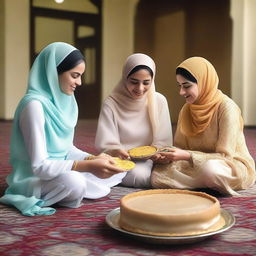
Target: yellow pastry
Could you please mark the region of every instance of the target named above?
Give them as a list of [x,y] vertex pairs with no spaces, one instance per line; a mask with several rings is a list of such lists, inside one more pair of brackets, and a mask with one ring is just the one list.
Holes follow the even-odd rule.
[[157,148],[153,146],[141,146],[139,147],[133,148],[129,150],[128,151],[129,155],[133,158],[141,158],[151,156],[157,152]]
[[126,170],[130,170],[134,168],[135,167],[135,163],[129,160],[124,160],[117,157],[113,157],[114,160],[116,164],[116,166],[122,169]]

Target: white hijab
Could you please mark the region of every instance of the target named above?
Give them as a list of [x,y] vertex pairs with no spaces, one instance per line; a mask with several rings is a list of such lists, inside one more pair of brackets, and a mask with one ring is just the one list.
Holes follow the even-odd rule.
[[[123,112],[123,114],[128,111],[133,111],[139,113],[142,107],[148,106],[149,116],[152,127],[153,135],[153,145],[155,140],[157,142],[157,136],[159,128],[158,116],[158,110],[155,98],[155,84],[154,82],[156,69],[154,61],[149,56],[140,53],[136,53],[129,56],[126,61],[124,65],[121,79],[117,85],[106,100],[109,106],[113,105],[113,112],[115,109],[113,101],[117,103],[119,107],[119,112]],[[138,99],[133,99],[128,90],[126,86],[127,78],[129,74],[135,67],[140,65],[143,65],[148,67],[152,70],[153,74],[152,81],[150,88],[146,94],[142,98]]]

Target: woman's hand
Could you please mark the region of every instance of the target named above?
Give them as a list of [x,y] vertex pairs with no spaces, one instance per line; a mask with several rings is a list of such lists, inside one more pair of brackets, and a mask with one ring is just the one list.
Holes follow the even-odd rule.
[[122,149],[112,149],[114,150],[110,150],[106,152],[108,154],[114,157],[119,157],[121,159],[129,159],[130,157],[127,151]]
[[156,161],[160,161],[164,162],[168,160],[171,161],[185,160],[187,161],[191,160],[191,156],[189,152],[185,150],[183,150],[179,148],[173,147],[175,148],[170,147],[169,149],[168,147],[168,152],[159,152],[155,155],[160,155],[156,160]]
[[127,171],[126,170],[116,167],[114,159],[113,159],[110,157],[109,159],[105,157],[106,158],[97,158],[92,160],[88,160],[78,161],[76,169],[79,170],[89,172],[93,174],[99,178],[108,178],[115,174],[123,172]]
[[171,161],[185,160],[189,161],[191,158],[191,156],[189,152],[185,150],[180,149],[175,147],[176,148],[169,148],[169,151],[167,152],[159,152],[160,155],[165,157]]
[[162,155],[158,153],[154,155],[150,158],[154,163],[155,164],[167,164],[171,162],[168,158],[165,157],[167,156],[162,156]]

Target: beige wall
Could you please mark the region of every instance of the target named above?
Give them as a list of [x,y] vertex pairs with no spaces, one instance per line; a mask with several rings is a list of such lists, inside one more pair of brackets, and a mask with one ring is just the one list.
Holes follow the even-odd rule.
[[102,44],[103,46],[102,73],[102,99],[105,99],[112,89],[117,83],[121,77],[122,67],[126,59],[129,55],[133,53],[134,49],[134,16],[136,4],[139,0],[128,0],[124,1],[120,0],[103,0],[103,40]]
[[0,0],[0,24],[3,24],[1,25],[0,26],[0,93],[0,117],[4,117],[5,109],[5,88],[4,83],[5,85],[4,77],[5,55],[5,51],[4,36],[5,32],[4,11],[4,0]]
[[245,73],[246,75],[244,84],[245,84],[244,107],[244,117],[247,124],[252,125],[256,125],[256,99],[255,101],[256,95],[255,89],[256,73],[256,32],[255,34],[256,28],[256,21],[255,17],[256,9],[256,1],[251,0],[247,2],[244,15],[245,19],[245,39],[247,47],[245,47],[245,62],[246,60]]
[[[184,22],[185,22],[184,11],[178,11],[173,14],[165,15],[161,16],[157,18],[154,27],[155,42],[154,51],[154,59],[157,65],[156,83],[157,91],[158,91],[165,95],[169,103],[170,114],[172,121],[176,121],[178,119],[178,115],[179,111],[184,103],[183,97],[178,97],[178,89],[175,77],[175,69],[180,60],[185,58],[184,44],[185,38]],[[168,25],[173,23],[173,26]]]
[[[157,67],[156,80],[156,90],[165,95],[168,101],[172,121],[177,122],[179,112],[185,100],[181,97],[180,98],[175,76],[175,70],[178,64],[185,59],[192,56],[203,56],[213,63],[216,68],[220,78],[220,87],[223,92],[230,95],[231,51],[231,21],[229,17],[229,9],[228,0],[209,1],[199,0],[191,2],[190,0],[181,1],[177,0],[169,1],[141,0],[137,10],[135,27],[136,31],[135,50],[147,53],[154,58]],[[217,20],[215,14],[218,9],[219,12]],[[212,13],[207,11],[212,9]]]
[[4,96],[2,96],[0,111],[0,118],[5,119],[12,119],[16,107],[19,100],[24,94],[27,82],[27,77],[29,66],[29,36],[28,32],[29,24],[29,0],[19,1],[21,0],[1,0],[1,9],[3,22],[0,29],[4,34],[1,38],[1,48],[4,52],[3,57],[1,60],[2,74],[0,78],[0,89]]
[[[0,0],[0,88],[1,92],[0,97],[0,119],[12,119],[17,103],[24,93],[26,88],[29,69],[29,0]],[[231,0],[230,12],[233,24],[232,52],[231,65],[231,84],[230,93],[232,98],[238,103],[242,110],[246,125],[256,125],[256,104],[254,91],[256,75],[255,69],[256,55],[256,37],[255,33],[256,25],[256,20],[254,14],[254,10],[256,10],[256,0]],[[120,78],[122,67],[127,56],[134,52],[134,41],[136,41],[137,33],[134,29],[136,9],[138,0],[103,0],[103,38],[102,81],[103,85],[102,96],[102,100],[106,97]],[[177,29],[175,25],[170,33],[166,33],[168,23],[184,22],[184,15],[181,11],[174,14],[159,16],[153,26],[149,23],[143,25],[149,26],[151,30],[144,29],[139,32],[145,37],[141,42],[145,47],[145,53],[147,53],[153,48],[153,58],[159,63],[157,71],[157,85],[159,89],[171,99],[177,97],[170,92],[168,87],[172,79],[172,75],[161,60],[165,58],[168,65],[176,65],[178,59],[182,59],[185,55],[184,51],[179,47],[179,42],[189,40],[185,38],[186,31]],[[165,54],[165,49],[170,45],[175,48],[177,59],[173,59],[169,56]],[[151,40],[152,32],[158,37],[156,43]],[[151,13],[144,13],[144,16],[149,16]]]
[[[1,58],[0,63],[3,68],[0,72],[4,72],[0,79],[0,87],[1,91],[6,93],[1,94],[0,111],[0,119],[12,119],[16,107],[19,100],[23,95],[26,88],[29,69],[29,0],[19,1],[21,0],[0,0],[0,7],[5,6],[0,10],[5,14],[0,16],[3,17],[5,22],[0,24],[7,24],[4,26],[0,26],[0,33],[5,34],[0,40],[0,56],[5,53],[6,58]],[[127,56],[133,53],[133,35],[134,9],[138,0],[103,0],[103,58],[102,63],[103,67],[102,82],[102,100],[106,97],[120,78],[122,66]],[[43,48],[44,43],[37,42],[37,49]],[[47,36],[43,41],[47,40],[49,41]],[[20,22],[12,22],[15,20]]]
[[[70,44],[74,44],[73,37],[73,22],[69,20],[62,19],[58,19],[43,17],[37,17],[36,20],[35,25],[37,29],[35,32],[36,33],[35,38],[36,39],[35,46],[35,50],[38,54],[44,47],[53,42],[60,41],[65,42]],[[51,26],[51,30],[47,29]],[[63,32],[63,28],[65,28],[65,32]],[[43,34],[42,31],[46,31]]]
[[60,4],[57,3],[53,0],[33,0],[33,6],[38,7],[49,8],[63,10],[71,11],[75,12],[79,12],[94,13],[94,14],[98,13],[98,10],[92,2],[91,4],[91,0],[70,0],[64,1]]
[[256,7],[256,0],[231,0],[231,15],[233,22],[233,34],[232,71],[232,96],[234,100],[238,103],[242,111],[245,123],[245,124],[250,125],[256,125],[256,104],[255,95],[256,97],[255,88],[256,74],[255,70],[256,66],[256,21],[255,17]]

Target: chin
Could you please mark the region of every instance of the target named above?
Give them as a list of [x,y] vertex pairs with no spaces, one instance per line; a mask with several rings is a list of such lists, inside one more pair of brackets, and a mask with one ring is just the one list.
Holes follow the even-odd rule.
[[194,102],[194,100],[190,98],[188,98],[187,100],[186,98],[186,103],[191,104],[195,103]]
[[65,92],[66,95],[71,96],[75,93],[73,91],[71,92]]
[[139,99],[143,98],[144,94],[139,96],[137,95],[136,95],[131,96],[135,99]]

